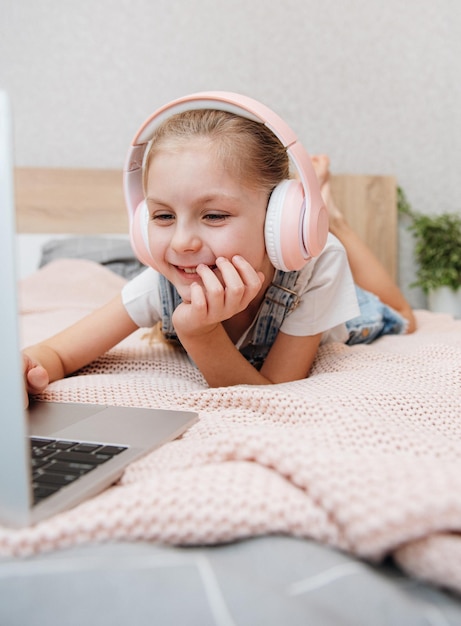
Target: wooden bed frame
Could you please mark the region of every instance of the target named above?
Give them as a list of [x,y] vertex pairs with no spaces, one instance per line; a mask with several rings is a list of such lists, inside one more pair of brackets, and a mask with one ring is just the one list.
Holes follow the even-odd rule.
[[[123,196],[121,171],[101,169],[16,168],[15,176],[18,233],[112,234],[128,232],[128,223]],[[341,174],[332,176],[332,189],[334,197],[352,226],[372,249],[395,280],[397,275],[397,228],[396,181],[392,176],[358,175]]]

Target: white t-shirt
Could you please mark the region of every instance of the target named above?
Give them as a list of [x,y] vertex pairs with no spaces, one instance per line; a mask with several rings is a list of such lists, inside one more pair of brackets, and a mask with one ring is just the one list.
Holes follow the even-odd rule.
[[[323,333],[322,341],[337,341],[344,342],[349,338],[344,323],[360,314],[353,281],[345,250],[337,238],[329,234],[326,246],[319,256],[310,260],[300,272],[294,289],[299,296],[299,305],[286,316],[280,328],[286,335],[307,336]],[[152,327],[161,319],[162,311],[158,271],[148,268],[125,285],[122,291],[122,299],[128,313],[135,323],[140,327]],[[242,348],[249,333],[250,327],[236,344],[238,348]]]

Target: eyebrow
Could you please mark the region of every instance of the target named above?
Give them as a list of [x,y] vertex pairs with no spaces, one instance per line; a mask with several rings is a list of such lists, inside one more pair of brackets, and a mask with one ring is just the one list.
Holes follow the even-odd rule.
[[[212,202],[219,200],[229,201],[234,203],[241,204],[242,200],[239,196],[235,196],[230,194],[217,192],[217,193],[206,194],[195,199],[193,204],[200,204],[200,205]],[[169,207],[168,203],[160,199],[153,196],[147,196],[146,201],[156,204],[160,206]]]
[[148,203],[152,203],[160,206],[169,207],[169,205],[165,202],[161,201],[161,200],[151,196],[147,196],[144,200]]

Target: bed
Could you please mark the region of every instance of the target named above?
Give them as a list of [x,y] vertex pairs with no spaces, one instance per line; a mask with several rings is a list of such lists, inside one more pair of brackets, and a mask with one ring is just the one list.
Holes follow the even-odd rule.
[[[117,485],[78,507],[26,530],[0,529],[0,624],[7,626],[45,624],[157,624],[301,626],[455,625],[461,622],[461,319],[419,310],[417,332],[407,336],[387,336],[370,345],[350,346],[331,344],[322,346],[309,379],[268,387],[209,388],[181,350],[158,340],[148,329],[141,329],[76,375],[54,383],[43,393],[43,400],[105,402],[131,406],[189,408],[199,412],[200,421],[180,438],[130,466]],[[75,238],[51,243],[44,249],[43,267],[21,280],[21,322],[24,344],[36,341],[103,303],[120,289],[130,273],[140,269],[126,251],[127,241],[102,236],[127,232],[119,171],[25,169],[16,172],[18,227],[20,233],[67,233]],[[392,176],[334,176],[332,190],[353,224],[395,277],[397,272],[396,184]]]

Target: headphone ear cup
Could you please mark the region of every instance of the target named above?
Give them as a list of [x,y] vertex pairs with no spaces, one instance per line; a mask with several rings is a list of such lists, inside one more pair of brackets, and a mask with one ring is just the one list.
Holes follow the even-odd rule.
[[303,227],[305,208],[304,190],[300,180],[284,180],[275,187],[270,197],[266,213],[265,228],[265,239],[266,251],[273,266],[283,271],[300,270],[307,262],[303,242]]
[[148,228],[149,220],[149,212],[145,201],[143,200],[137,207],[132,218],[130,226],[130,233],[131,245],[137,257],[142,263],[155,269],[157,269],[152,257],[149,246]]

